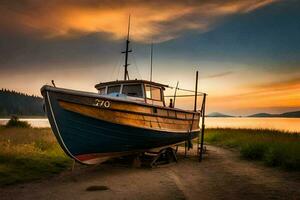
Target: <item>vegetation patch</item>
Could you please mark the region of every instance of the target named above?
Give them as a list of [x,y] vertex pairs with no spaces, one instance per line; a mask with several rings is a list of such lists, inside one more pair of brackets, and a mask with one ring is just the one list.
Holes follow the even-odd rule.
[[13,116],[12,116],[10,120],[9,120],[5,126],[5,127],[10,128],[14,127],[17,128],[30,128],[31,126],[28,122],[24,121],[21,121],[17,118],[19,117]]
[[206,129],[205,136],[205,142],[216,145],[232,148],[238,149],[241,155],[244,159],[261,161],[265,163],[266,165],[274,167],[279,167],[288,170],[300,171],[300,134],[273,130],[253,129],[241,129],[218,128],[214,129]]
[[71,167],[73,161],[67,157],[58,144],[50,128],[37,129],[39,128],[12,128],[2,127],[0,130],[0,185],[6,185],[29,181],[48,177],[61,172]]

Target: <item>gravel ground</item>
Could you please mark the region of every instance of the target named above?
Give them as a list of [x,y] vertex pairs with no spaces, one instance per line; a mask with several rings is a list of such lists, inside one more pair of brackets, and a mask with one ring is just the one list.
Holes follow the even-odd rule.
[[229,200],[241,199],[245,200],[250,199],[285,199],[292,200],[300,199],[300,174],[295,172],[285,172],[277,169],[265,167],[259,163],[241,160],[237,152],[217,147],[207,145],[207,152],[203,160],[200,164],[195,156],[195,151],[190,151],[185,159],[181,148],[178,153],[179,162],[151,169],[145,168],[136,168],[116,163],[102,164],[98,166],[88,167],[76,166],[73,172],[69,171],[49,179],[0,188],[0,199],[26,200],[39,199],[49,200],[57,199],[61,200],[74,199],[86,200],[109,199],[200,199],[208,200],[211,199],[231,199]]

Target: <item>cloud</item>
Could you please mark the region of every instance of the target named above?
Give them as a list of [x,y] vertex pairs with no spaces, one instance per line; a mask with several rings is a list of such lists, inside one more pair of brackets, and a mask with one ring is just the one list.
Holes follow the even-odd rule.
[[236,14],[240,14],[247,13],[278,1],[278,0],[205,0],[201,1],[197,0],[184,1],[180,0],[148,1],[144,0],[117,0],[113,1],[105,0],[55,0],[49,1],[27,0],[12,1],[8,0],[2,0],[0,7],[1,17],[0,21],[1,31],[9,31],[38,36],[42,38],[69,37],[77,37],[85,34],[96,33],[104,33],[108,34],[110,39],[122,39],[126,34],[126,29],[129,12],[132,16],[132,36],[136,41],[143,42],[148,42],[152,40],[156,42],[166,41],[178,37],[185,31],[192,30],[196,30],[200,32],[205,32],[210,30],[226,17]]
[[300,89],[300,76],[298,77],[294,77],[289,79],[283,80],[268,83],[258,84],[251,87],[255,90],[258,90],[262,92],[267,91],[281,91],[295,89]]
[[233,73],[233,71],[228,71],[220,73],[219,73],[207,76],[203,77],[203,78],[207,79],[214,78],[218,78],[223,77],[229,75]]

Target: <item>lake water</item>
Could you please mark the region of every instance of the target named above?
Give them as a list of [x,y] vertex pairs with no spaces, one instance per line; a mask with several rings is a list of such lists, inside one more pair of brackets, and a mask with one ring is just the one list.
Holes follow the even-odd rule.
[[[235,117],[230,117],[226,118],[220,117],[207,117],[205,122],[207,128],[218,128],[216,127],[223,128],[250,128],[254,129],[256,128],[281,130],[293,132],[300,132],[300,118],[249,118],[245,117],[241,118]],[[48,119],[43,118],[45,119],[21,119],[22,121],[26,121],[30,123],[33,127],[43,128],[46,127],[50,127],[48,120]],[[6,124],[9,119],[0,119],[0,125],[2,125]]]
[[269,129],[282,130],[292,132],[299,132],[300,134],[300,118],[263,118],[241,117],[207,117],[205,122],[207,128],[215,128],[219,127],[222,128],[236,128],[265,129]]

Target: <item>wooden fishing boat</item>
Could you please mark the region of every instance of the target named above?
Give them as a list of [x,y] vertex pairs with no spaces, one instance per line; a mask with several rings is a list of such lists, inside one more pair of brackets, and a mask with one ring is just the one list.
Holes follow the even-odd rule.
[[128,48],[129,42],[129,33],[126,44],[125,59],[125,65],[124,80],[100,83],[95,86],[99,93],[84,92],[50,86],[46,85],[41,88],[41,92],[44,98],[47,115],[53,131],[59,143],[66,154],[80,163],[89,164],[95,164],[110,158],[140,152],[144,152],[156,148],[160,148],[175,145],[192,139],[198,136],[200,131],[199,122],[201,113],[195,109],[190,111],[167,106],[165,102],[164,90],[169,86],[147,80],[129,80],[127,68],[127,58],[130,51]]
[[94,93],[82,92],[48,86],[44,86],[41,90],[45,100],[46,109],[51,126],[58,141],[66,153],[74,159],[82,163],[91,164],[99,162],[113,156],[120,156],[130,153],[149,150],[154,148],[172,145],[197,137],[200,132],[199,125],[200,112],[187,111],[165,106],[163,99],[163,95],[164,85],[152,82],[140,80],[126,80],[99,84],[95,87],[99,88],[100,94]]

